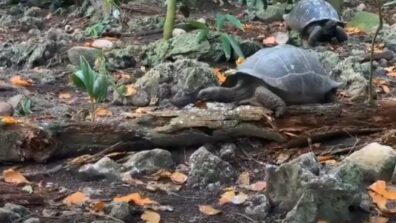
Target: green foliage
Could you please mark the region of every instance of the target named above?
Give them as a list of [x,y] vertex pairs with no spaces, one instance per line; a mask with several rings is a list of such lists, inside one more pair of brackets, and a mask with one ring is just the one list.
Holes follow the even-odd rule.
[[353,18],[349,21],[348,26],[357,28],[364,31],[365,32],[370,33],[375,31],[379,24],[379,17],[377,14],[369,12],[363,11],[358,11]]
[[21,101],[20,101],[18,105],[18,109],[15,111],[15,115],[20,116],[24,116],[32,113],[31,108],[32,103],[30,99],[26,97],[23,97]]
[[234,26],[244,31],[243,25],[239,19],[232,15],[228,14],[217,14],[216,19],[216,27],[217,31],[219,31],[223,29],[225,22],[227,22],[227,21],[233,25]]
[[87,61],[84,57],[80,57],[80,70],[78,70],[72,74],[72,79],[75,86],[81,90],[85,91],[88,95],[90,99],[91,105],[91,109],[92,121],[95,121],[95,116],[96,104],[103,101],[106,97],[108,92],[109,84],[109,80],[106,74],[95,72],[97,71],[93,70]]
[[384,7],[387,7],[396,5],[396,0],[391,0],[393,1],[390,1],[384,4]]
[[102,33],[106,30],[107,26],[107,25],[101,22],[100,22],[88,27],[87,27],[85,31],[85,35],[89,36],[93,38],[99,38]]
[[223,49],[225,53],[226,59],[229,60],[231,59],[231,49],[233,49],[233,52],[240,57],[244,58],[244,55],[240,47],[238,42],[231,36],[227,34],[222,34],[221,38],[223,43]]

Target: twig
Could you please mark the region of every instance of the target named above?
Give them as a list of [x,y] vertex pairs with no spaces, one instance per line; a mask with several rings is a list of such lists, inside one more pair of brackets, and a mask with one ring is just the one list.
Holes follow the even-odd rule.
[[368,101],[371,106],[373,103],[373,81],[374,69],[373,65],[374,57],[374,48],[377,36],[378,36],[379,32],[382,28],[383,24],[382,11],[382,1],[380,0],[376,0],[379,18],[379,24],[374,35],[371,46],[370,65],[369,87],[369,96]]
[[257,221],[244,214],[238,212],[235,214],[246,219],[247,220],[249,220],[251,222],[256,223]]

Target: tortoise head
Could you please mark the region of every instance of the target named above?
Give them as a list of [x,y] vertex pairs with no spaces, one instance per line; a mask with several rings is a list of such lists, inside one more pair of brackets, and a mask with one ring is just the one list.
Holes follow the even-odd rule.
[[226,102],[226,103],[234,100],[234,92],[231,90],[233,89],[222,87],[210,87],[200,90],[197,96],[197,99],[205,101],[209,101]]

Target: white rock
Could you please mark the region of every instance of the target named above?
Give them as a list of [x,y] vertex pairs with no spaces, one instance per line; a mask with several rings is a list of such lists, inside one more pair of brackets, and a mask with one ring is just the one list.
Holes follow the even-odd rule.
[[396,153],[392,147],[379,144],[380,143],[370,143],[370,144],[355,152],[346,158],[345,158],[343,162],[352,162],[356,164],[362,172],[365,180],[370,181],[383,180],[388,181],[391,179],[396,163]]
[[198,20],[196,21],[204,24],[206,24],[206,19],[205,18],[196,19]]
[[102,49],[112,49],[114,45],[110,40],[104,39],[96,39],[98,40],[94,40],[92,44],[92,47]]
[[174,30],[173,28],[172,35],[173,36],[179,36],[185,34],[186,32],[184,29],[176,28]]
[[366,5],[364,3],[360,3],[356,8],[358,11],[362,11],[366,9]]

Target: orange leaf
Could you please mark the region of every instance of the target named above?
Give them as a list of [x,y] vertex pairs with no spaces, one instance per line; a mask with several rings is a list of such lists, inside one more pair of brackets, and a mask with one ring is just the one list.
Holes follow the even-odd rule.
[[184,174],[179,172],[174,172],[170,177],[170,178],[172,181],[173,182],[177,184],[183,184],[187,181],[188,177]]
[[389,94],[390,92],[390,88],[388,86],[384,85],[381,86],[383,90],[386,94]]
[[199,205],[199,208],[200,212],[204,214],[209,216],[216,215],[220,213],[221,213],[221,211],[212,207],[209,205]]
[[249,185],[250,183],[250,173],[248,171],[244,171],[246,172],[241,173],[237,181],[238,186],[244,187]]
[[70,195],[63,200],[63,203],[67,205],[68,206],[76,205],[79,206],[83,205],[88,199],[88,198],[84,193],[80,192],[77,192]]
[[71,94],[67,92],[63,92],[59,94],[58,98],[61,99],[70,99],[71,98]]
[[6,116],[1,118],[1,123],[7,126],[10,125],[14,125],[20,122],[14,118],[9,116]]
[[152,200],[148,198],[142,198],[139,193],[133,193],[131,194],[126,196],[120,197],[116,197],[112,200],[115,202],[120,202],[118,203],[125,202],[132,202],[136,204],[137,205],[142,206],[150,204],[158,204],[157,202]]
[[10,169],[6,169],[8,170],[4,170],[3,173],[4,181],[8,183],[10,183],[17,184],[17,185],[25,183],[29,183],[29,182],[20,172]]
[[237,66],[237,67],[244,63],[245,61],[245,59],[241,57],[238,57],[238,58],[235,62]]
[[213,71],[213,72],[217,79],[219,84],[225,83],[223,82],[227,79],[226,78],[225,74],[220,71],[222,70],[218,68],[214,68]]
[[389,222],[389,218],[387,218],[380,216],[370,216],[369,219],[369,223],[387,223]]
[[24,87],[28,87],[32,86],[32,85],[31,81],[28,81],[21,78],[21,76],[17,75],[16,75],[10,78],[11,85],[12,84],[18,86]]
[[161,218],[160,219],[160,215],[157,212],[151,211],[146,210],[141,216],[141,219],[145,221],[145,223],[159,223]]
[[163,169],[161,169],[151,175],[154,179],[158,180],[160,179],[164,179],[162,178],[166,179],[170,178],[172,174],[170,171]]
[[269,36],[271,37],[268,37],[264,39],[263,40],[263,45],[268,46],[273,46],[277,45],[276,40],[277,39],[273,36]]
[[127,96],[132,96],[136,94],[137,92],[137,90],[132,86],[134,85],[127,85],[126,87],[126,91],[124,95]]
[[389,199],[396,200],[396,188],[392,187],[387,187],[386,182],[384,181],[378,180],[380,181],[377,181],[371,185],[370,184],[369,189],[378,194],[382,196],[387,199]]
[[108,116],[112,116],[112,112],[104,108],[98,108],[95,113],[96,113],[97,116],[102,117]]
[[96,213],[100,212],[100,213],[104,212],[104,209],[106,205],[104,202],[100,201],[98,202],[96,202],[91,208],[92,211]]
[[252,191],[262,191],[266,189],[267,185],[268,184],[264,181],[259,181],[257,182],[252,184],[247,187],[246,188]]
[[227,191],[221,195],[221,198],[219,200],[219,205],[221,205],[231,202],[231,201],[235,196],[235,191],[231,190],[232,191]]

